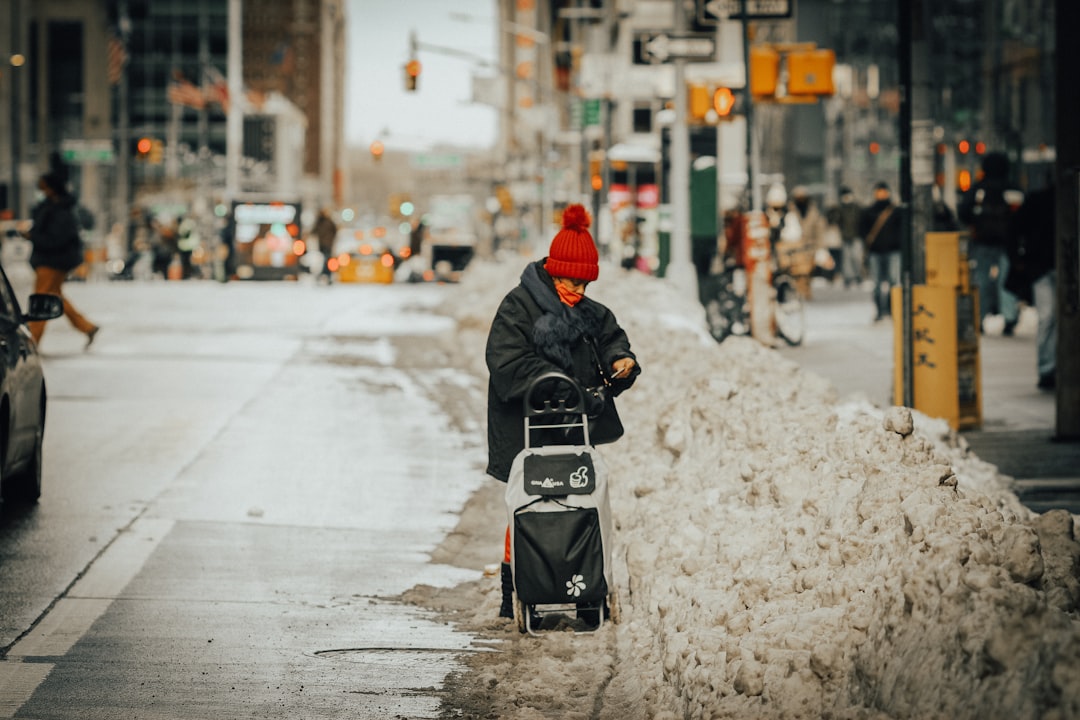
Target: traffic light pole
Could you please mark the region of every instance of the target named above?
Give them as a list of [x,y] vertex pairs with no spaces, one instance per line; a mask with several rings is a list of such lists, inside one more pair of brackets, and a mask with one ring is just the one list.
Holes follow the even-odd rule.
[[[688,98],[685,75],[686,59],[678,57],[673,60],[675,75],[675,120],[672,126],[669,187],[671,196],[671,211],[672,223],[670,261],[666,274],[678,290],[697,299],[697,284],[696,273],[691,262],[689,198],[689,135],[687,117]],[[686,18],[684,9],[677,6],[675,14],[675,34],[680,36],[685,30]]]
[[756,161],[756,146],[754,140],[754,106],[751,89],[750,74],[750,49],[749,26],[747,7],[747,0],[740,0],[740,4],[743,58],[744,68],[744,109],[746,129],[746,154],[747,184],[746,201],[750,203],[748,210],[758,210],[762,209],[761,187],[757,177],[758,165]]

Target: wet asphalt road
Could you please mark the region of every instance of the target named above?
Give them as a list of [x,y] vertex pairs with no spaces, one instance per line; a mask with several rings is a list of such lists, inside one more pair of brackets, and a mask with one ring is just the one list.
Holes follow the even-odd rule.
[[[90,352],[64,319],[51,322],[42,344],[50,399],[45,446],[43,498],[35,508],[6,505],[0,523],[0,718],[416,718],[437,716],[439,685],[471,639],[390,598],[417,584],[448,585],[472,578],[472,572],[431,564],[428,555],[454,525],[456,513],[483,479],[477,447],[442,414],[436,401],[442,391],[478,392],[469,379],[442,366],[433,336],[449,324],[432,312],[448,288],[437,286],[331,286],[278,283],[103,283],[69,284],[69,297],[103,329]],[[20,298],[25,298],[25,277],[13,272]]]

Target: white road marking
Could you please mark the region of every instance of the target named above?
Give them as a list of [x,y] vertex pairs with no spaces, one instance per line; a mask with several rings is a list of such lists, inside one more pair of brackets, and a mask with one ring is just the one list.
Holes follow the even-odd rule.
[[117,537],[102,555],[98,557],[67,594],[57,602],[29,633],[18,641],[0,664],[0,718],[12,718],[50,673],[54,665],[47,662],[25,661],[29,658],[53,658],[63,656],[89,629],[135,576],[174,524],[174,520],[158,519],[139,519]]

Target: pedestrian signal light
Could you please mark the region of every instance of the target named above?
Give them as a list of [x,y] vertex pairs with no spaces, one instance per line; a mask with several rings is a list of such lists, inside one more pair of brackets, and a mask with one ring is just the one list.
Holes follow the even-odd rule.
[[966,140],[961,140],[958,144],[957,149],[960,154],[967,154],[970,150],[970,143]]
[[983,155],[986,151],[986,145],[983,141],[978,141],[975,145],[975,150],[976,154]]
[[734,94],[730,88],[726,87],[720,87],[715,90],[713,94],[712,105],[718,116],[722,117],[726,117],[730,115],[735,105],[736,99]]
[[804,51],[788,52],[787,60],[789,77],[787,86],[788,94],[795,95],[831,96],[836,93],[833,81],[833,71],[835,64],[835,51],[828,49],[816,49]]
[[411,59],[404,65],[405,73],[405,82],[406,90],[414,92],[417,88],[417,81],[422,69],[421,63],[415,59]]
[[149,154],[152,147],[152,140],[146,136],[138,139],[136,147],[138,157],[142,158],[146,158]]
[[775,49],[768,47],[755,47],[750,48],[750,86],[751,94],[756,97],[773,96],[777,93],[780,61],[780,55]]
[[972,180],[971,171],[964,169],[966,170],[960,170],[958,174],[957,183],[958,188],[963,192],[967,192],[971,188]]
[[708,88],[703,85],[690,85],[688,93],[688,109],[690,120],[700,121],[704,119],[709,109],[709,95]]
[[873,141],[869,143],[869,152],[873,155],[877,155],[880,151],[880,145],[877,141]]
[[160,164],[163,160],[163,142],[157,138],[150,141],[150,148],[147,154],[147,160],[153,164]]

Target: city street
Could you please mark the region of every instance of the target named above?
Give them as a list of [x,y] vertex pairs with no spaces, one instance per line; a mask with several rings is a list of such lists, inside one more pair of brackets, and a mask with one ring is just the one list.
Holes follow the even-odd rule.
[[[453,331],[455,321],[488,315],[489,294],[516,266],[471,279],[469,286],[179,282],[70,282],[68,297],[104,328],[89,352],[65,319],[51,322],[42,344],[50,397],[42,502],[35,508],[6,504],[0,517],[0,615],[4,654],[0,664],[0,716],[33,719],[133,717],[430,718],[463,706],[486,718],[495,706],[485,677],[498,676],[502,707],[519,693],[528,707],[559,711],[562,698],[537,699],[511,680],[542,657],[578,654],[572,701],[605,707],[599,718],[618,716],[618,682],[604,680],[609,661],[640,673],[607,629],[594,640],[519,638],[509,624],[495,620],[496,581],[477,572],[499,552],[502,489],[483,475],[483,383],[466,355],[484,331],[475,320]],[[833,382],[841,397],[862,393],[874,404],[888,405],[890,329],[871,322],[864,292],[820,287],[808,307],[807,343],[778,353]],[[1052,417],[1052,396],[1019,388],[1033,345],[1023,324],[1017,338],[986,337],[986,434],[1045,431]],[[622,466],[640,464],[633,450],[654,433],[639,404],[653,403],[670,368],[651,364],[647,382],[623,407],[636,426],[619,453]],[[612,268],[597,292],[628,293],[664,285],[633,273],[622,282]],[[28,268],[8,262],[20,299],[28,292]],[[555,665],[539,677],[557,694],[566,672]],[[730,360],[751,349],[734,340],[722,346]],[[1076,444],[1057,459],[1075,470]],[[453,625],[433,607],[465,613]],[[625,605],[644,624],[660,617]],[[623,543],[646,537],[629,525]],[[735,457],[753,457],[756,450],[739,445]],[[649,552],[670,552],[680,544],[659,544]],[[466,303],[462,313],[445,314],[451,303]],[[620,518],[631,521],[631,506],[620,505]],[[779,375],[761,365],[761,379]],[[635,330],[646,351],[652,340]]]
[[[49,400],[42,501],[34,508],[5,504],[0,525],[0,717],[89,718],[300,717],[434,717],[438,704],[434,690],[471,640],[422,613],[388,599],[419,583],[450,585],[476,574],[429,563],[429,553],[454,526],[456,513],[482,480],[472,417],[446,418],[435,399],[478,390],[467,377],[443,366],[429,336],[449,322],[430,312],[445,297],[447,286],[320,286],[296,283],[123,283],[69,283],[68,296],[103,328],[91,351],[83,353],[83,338],[63,319],[51,322],[42,343]],[[19,296],[25,300],[27,273],[12,269]]]

